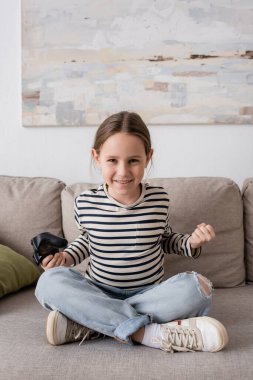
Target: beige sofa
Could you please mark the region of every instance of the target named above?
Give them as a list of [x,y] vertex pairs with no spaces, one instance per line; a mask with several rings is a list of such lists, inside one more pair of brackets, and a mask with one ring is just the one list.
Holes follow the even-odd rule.
[[[166,277],[187,270],[197,271],[208,277],[212,281],[215,288],[211,315],[221,321],[227,328],[230,340],[226,349],[217,353],[179,353],[171,354],[142,346],[127,346],[109,338],[103,340],[88,342],[80,346],[76,343],[55,347],[48,344],[45,335],[45,325],[48,312],[41,307],[34,295],[34,285],[27,286],[12,293],[4,295],[0,300],[0,378],[4,380],[19,379],[81,379],[94,380],[181,379],[205,379],[225,380],[232,379],[253,380],[253,285],[249,284],[253,281],[253,179],[246,179],[242,191],[231,179],[202,177],[200,178],[181,178],[151,179],[151,183],[162,185],[167,189],[171,200],[171,223],[175,231],[190,233],[198,223],[204,221],[213,225],[216,231],[216,239],[204,247],[201,257],[196,260],[169,255],[166,258]],[[68,186],[56,179],[0,176],[0,244],[11,248],[32,261],[32,249],[29,240],[38,233],[48,231],[58,235],[64,235],[70,242],[78,234],[73,217],[73,205],[74,197],[91,184],[76,184]],[[84,265],[77,268],[84,272]]]

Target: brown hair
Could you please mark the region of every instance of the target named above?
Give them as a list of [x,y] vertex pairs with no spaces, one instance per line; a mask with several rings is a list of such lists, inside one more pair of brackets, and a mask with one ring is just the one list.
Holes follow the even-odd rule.
[[146,125],[142,119],[137,113],[125,111],[120,112],[112,115],[105,119],[98,129],[96,133],[93,148],[98,154],[100,151],[100,149],[107,139],[113,135],[120,132],[131,134],[136,136],[140,138],[144,144],[145,152],[147,156],[150,154],[151,148],[151,143],[150,134],[148,129]]

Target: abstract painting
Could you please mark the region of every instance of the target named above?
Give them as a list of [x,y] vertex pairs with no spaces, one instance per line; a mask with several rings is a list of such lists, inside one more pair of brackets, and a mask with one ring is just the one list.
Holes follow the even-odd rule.
[[176,0],[22,0],[22,105],[24,126],[77,126],[96,125],[111,114],[123,110],[137,111],[149,125],[192,124],[253,124],[253,0]]

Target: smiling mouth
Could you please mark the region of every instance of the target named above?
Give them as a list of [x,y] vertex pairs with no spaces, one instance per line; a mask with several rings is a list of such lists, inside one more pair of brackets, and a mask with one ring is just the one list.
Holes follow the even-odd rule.
[[114,182],[121,184],[124,184],[122,185],[127,184],[133,181],[131,180],[114,180]]

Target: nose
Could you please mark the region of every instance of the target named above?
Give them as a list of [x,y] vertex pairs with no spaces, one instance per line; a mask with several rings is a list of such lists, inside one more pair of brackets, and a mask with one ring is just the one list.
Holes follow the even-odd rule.
[[126,176],[128,172],[128,167],[127,163],[123,162],[120,162],[119,165],[118,163],[117,174],[121,176],[122,177]]

